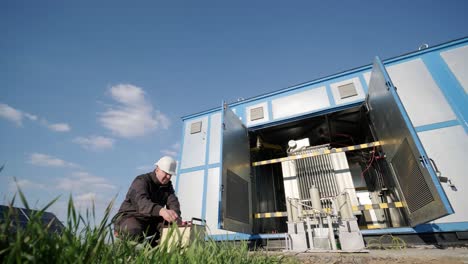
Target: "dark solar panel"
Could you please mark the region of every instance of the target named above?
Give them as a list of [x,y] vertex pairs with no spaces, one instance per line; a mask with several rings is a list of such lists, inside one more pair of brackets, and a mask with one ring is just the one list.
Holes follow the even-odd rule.
[[21,211],[25,217],[30,218],[33,214],[37,212],[36,210],[32,210],[23,208],[20,208]]
[[[0,205],[0,221],[5,221],[5,217],[11,209],[10,220],[18,227],[25,228],[29,220],[29,219],[40,211],[35,210],[20,208],[12,207],[10,210],[10,206]],[[60,232],[64,227],[63,225],[53,213],[48,212],[44,212],[41,216],[41,221],[44,226],[50,225],[49,232]]]
[[49,222],[51,220],[56,219],[55,215],[51,213],[47,212],[44,212],[44,214],[42,216],[43,221],[45,221]]
[[6,212],[7,212],[9,207],[4,205],[0,205],[0,214],[3,215],[5,211]]

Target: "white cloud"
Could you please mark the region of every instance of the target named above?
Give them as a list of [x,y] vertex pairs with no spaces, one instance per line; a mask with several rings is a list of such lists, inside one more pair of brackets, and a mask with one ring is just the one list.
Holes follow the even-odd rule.
[[[173,144],[167,149],[164,149],[160,151],[163,155],[172,156],[170,157],[176,158],[178,157],[178,153],[180,149],[180,142],[177,142]],[[146,165],[138,166],[136,169],[140,171],[150,171],[154,169],[155,167],[155,165],[153,164],[151,165]],[[153,161],[156,162],[157,162],[157,160]]]
[[57,188],[61,190],[69,191],[78,190],[86,190],[100,192],[104,190],[115,190],[116,186],[111,184],[107,179],[89,174],[88,172],[76,172],[72,173],[71,177],[66,177],[58,179],[57,184]]
[[78,137],[73,140],[73,142],[78,144],[82,146],[83,148],[91,150],[101,150],[108,149],[112,148],[114,143],[114,139],[106,137],[100,136],[91,136],[89,137]]
[[50,130],[58,132],[67,132],[71,130],[70,126],[68,124],[64,123],[58,123],[54,124],[49,124],[48,127]]
[[30,156],[29,163],[34,164],[32,165],[51,167],[79,167],[76,164],[69,162],[63,160],[52,156],[40,153],[32,153]]
[[45,187],[45,185],[44,184],[36,183],[26,179],[22,179],[17,181],[17,185],[21,188],[25,189],[30,188],[34,188],[32,189],[39,188],[44,189]]
[[27,118],[34,121],[37,120],[37,116],[30,114],[14,108],[6,104],[4,104],[0,103],[0,117],[4,118],[15,123],[16,125],[21,126],[23,118]]
[[32,121],[39,121],[39,123],[45,126],[51,130],[57,132],[67,132],[71,130],[70,126],[68,124],[64,123],[49,124],[47,120],[43,118],[39,119],[38,116],[16,109],[8,105],[0,103],[0,116],[8,120],[14,122],[18,126],[22,126],[23,119],[26,118]]
[[[94,204],[96,224],[101,222],[107,207],[113,201],[113,196],[108,195],[104,195],[100,192],[96,192],[90,191],[92,192],[88,192],[78,193],[73,195],[73,199],[75,208],[84,216],[84,209],[92,210]],[[111,209],[110,217],[112,217],[117,213],[118,207],[117,208],[114,203]],[[62,209],[63,212],[67,210]]]
[[92,192],[89,192],[84,194],[78,195],[76,196],[75,201],[79,203],[82,202],[86,202],[95,201],[96,197],[96,193]]
[[48,128],[49,130],[57,132],[67,132],[71,130],[71,127],[66,123],[59,123],[51,124],[44,118],[40,118],[39,123]]
[[27,113],[23,113],[25,117],[26,117],[31,120],[35,121],[39,118],[35,115]]
[[145,99],[145,93],[142,88],[129,84],[120,84],[110,88],[109,92],[111,96],[117,103],[117,105],[110,106],[105,112],[100,114],[99,120],[102,126],[108,129],[117,136],[128,138],[142,136],[158,129],[168,129],[170,122],[167,116],[159,111],[154,109],[152,104]]
[[170,146],[170,148],[161,150],[160,152],[165,155],[172,156],[170,157],[176,158],[178,157],[178,153],[180,149],[180,142],[177,142]]
[[34,182],[27,179],[18,179],[20,180],[12,181],[10,182],[9,186],[9,190],[12,194],[13,193],[17,192],[18,188],[20,188],[24,191],[30,189],[34,190],[41,189],[46,189],[46,186],[43,184]]

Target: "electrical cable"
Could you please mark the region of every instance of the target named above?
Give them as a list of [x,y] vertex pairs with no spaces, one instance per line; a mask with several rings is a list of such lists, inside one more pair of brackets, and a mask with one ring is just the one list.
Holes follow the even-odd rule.
[[362,172],[361,173],[361,178],[364,178],[364,173],[369,170],[369,167],[370,169],[372,163],[373,163],[375,156],[375,145],[373,148],[372,154],[373,153],[371,158],[368,163],[368,165],[367,165],[365,170]]
[[[402,239],[398,237],[393,236],[389,234],[387,234],[379,237],[380,238],[370,239],[368,242],[366,248],[371,249],[396,249],[400,250],[408,248],[406,242]],[[388,246],[388,243],[384,243],[383,239],[386,239],[384,238],[388,238],[392,239],[389,241],[391,242]]]

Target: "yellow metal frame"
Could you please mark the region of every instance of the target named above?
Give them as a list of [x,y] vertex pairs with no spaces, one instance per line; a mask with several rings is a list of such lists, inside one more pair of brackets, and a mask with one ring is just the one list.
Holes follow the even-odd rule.
[[254,162],[253,161],[252,166],[260,166],[270,164],[300,159],[317,156],[324,155],[328,155],[328,154],[344,152],[358,150],[382,145],[380,144],[382,143],[378,141],[374,141],[376,142],[362,144],[351,146],[340,148],[336,148],[328,150],[319,151],[315,151],[310,153],[299,155],[290,156],[281,158],[267,160],[263,161]]

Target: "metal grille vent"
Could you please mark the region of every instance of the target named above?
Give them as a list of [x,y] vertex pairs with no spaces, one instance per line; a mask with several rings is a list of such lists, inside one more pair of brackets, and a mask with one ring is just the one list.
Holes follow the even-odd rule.
[[434,198],[430,190],[418,165],[418,161],[414,156],[412,151],[406,138],[405,138],[392,160],[392,164],[398,179],[409,210],[412,213],[432,202]]
[[191,128],[190,132],[191,134],[195,134],[201,132],[202,125],[202,121],[197,121],[199,122],[195,122],[191,124]]
[[262,119],[264,118],[264,114],[263,107],[258,107],[250,109],[250,121],[254,121],[257,120]]
[[230,170],[227,170],[226,197],[226,217],[239,221],[247,223],[249,222],[249,197],[243,194],[248,193],[249,189],[248,181],[245,180]]
[[349,83],[344,85],[338,86],[338,90],[340,95],[340,98],[343,99],[354,96],[358,95],[357,91],[355,87],[354,83]]

